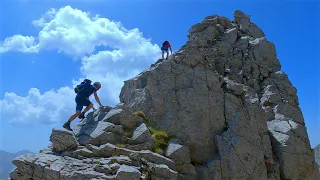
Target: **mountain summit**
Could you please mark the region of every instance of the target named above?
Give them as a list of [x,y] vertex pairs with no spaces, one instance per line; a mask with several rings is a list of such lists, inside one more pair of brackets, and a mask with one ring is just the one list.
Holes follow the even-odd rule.
[[214,15],[206,17],[203,21],[190,27],[187,43],[177,52],[170,56],[168,60],[159,60],[149,68],[135,77],[124,82],[120,95],[120,103],[114,107],[103,107],[94,112],[89,113],[87,117],[75,125],[73,133],[66,130],[53,129],[50,138],[52,145],[35,155],[29,154],[20,156],[13,161],[17,168],[11,174],[11,179],[116,179],[120,180],[159,179],[207,180],[218,179],[239,179],[278,180],[291,179],[318,180],[320,176],[310,144],[296,92],[285,73],[281,69],[274,44],[267,40],[264,33],[255,23],[251,22],[249,16],[236,9],[233,22],[225,17]]

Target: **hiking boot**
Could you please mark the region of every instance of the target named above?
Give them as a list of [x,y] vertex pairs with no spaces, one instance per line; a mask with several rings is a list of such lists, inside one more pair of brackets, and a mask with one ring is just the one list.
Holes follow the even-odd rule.
[[63,128],[68,129],[66,130],[72,131],[72,129],[70,127],[70,122],[68,120],[63,126]]
[[82,113],[79,115],[79,119],[84,119],[85,118],[84,113]]

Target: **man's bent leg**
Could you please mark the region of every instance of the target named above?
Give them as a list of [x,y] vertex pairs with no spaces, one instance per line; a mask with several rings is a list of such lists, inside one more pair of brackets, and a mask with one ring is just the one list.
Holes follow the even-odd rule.
[[93,105],[87,98],[86,101],[84,103],[85,106],[87,106],[84,110],[79,117],[81,119],[85,118],[85,113],[93,107]]
[[92,102],[90,105],[86,107],[82,113],[84,114],[93,107],[93,106]]
[[82,111],[83,105],[81,103],[77,102],[75,103],[77,103],[76,108],[76,113],[72,115],[71,116],[67,122],[63,125],[63,127],[71,131],[73,130],[70,128],[70,123],[77,117],[81,114],[81,109]]
[[81,114],[81,110],[77,110],[76,113],[71,116],[68,121],[69,122],[71,123],[73,120]]
[[71,117],[69,119],[63,126],[65,129],[72,131],[72,129],[70,127],[71,122],[82,113],[81,112],[80,110],[77,110],[75,114],[71,115]]
[[164,59],[164,50],[162,50],[162,59]]

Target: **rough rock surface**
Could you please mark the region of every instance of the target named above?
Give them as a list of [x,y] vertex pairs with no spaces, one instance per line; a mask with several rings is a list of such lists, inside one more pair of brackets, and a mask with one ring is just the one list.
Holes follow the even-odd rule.
[[[301,180],[319,180],[320,176],[310,144],[295,89],[285,73],[281,71],[281,66],[273,43],[267,40],[263,31],[251,21],[249,16],[237,9],[232,22],[227,18],[216,15],[208,16],[201,22],[190,27],[187,43],[177,52],[170,56],[168,60],[159,60],[148,69],[131,79],[125,81],[120,94],[120,103],[115,107],[103,107],[96,111],[90,113],[74,127],[74,137],[70,132],[63,141],[59,138],[54,141],[52,145],[42,150],[39,154],[18,156],[13,162],[17,167],[11,174],[11,179],[153,179],[210,180],[214,179]],[[153,146],[166,143],[154,139],[164,134],[152,134],[148,126],[168,132],[170,138],[162,154],[153,152]],[[145,116],[132,115],[137,111],[143,112]],[[75,147],[75,138],[79,143]]]
[[320,171],[320,144],[317,146],[316,147],[314,150],[315,158],[316,164],[317,162],[319,169],[319,173]]

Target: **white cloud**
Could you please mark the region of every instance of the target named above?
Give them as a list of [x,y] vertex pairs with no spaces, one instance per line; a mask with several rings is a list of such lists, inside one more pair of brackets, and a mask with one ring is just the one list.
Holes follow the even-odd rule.
[[32,36],[23,36],[19,34],[11,37],[6,38],[3,42],[0,42],[0,53],[11,51],[30,52],[38,52],[38,46],[34,37]]
[[73,93],[68,87],[63,87],[56,91],[51,90],[41,94],[37,88],[31,88],[28,93],[28,95],[24,97],[16,95],[15,93],[5,93],[3,100],[0,100],[0,104],[1,116],[5,119],[12,123],[26,124],[39,123],[53,123],[61,121],[63,119],[65,120],[70,114],[74,108]]
[[137,28],[128,30],[122,26],[120,22],[115,22],[105,18],[101,18],[97,15],[93,17],[89,17],[89,13],[73,8],[69,6],[66,6],[58,10],[52,8],[41,18],[32,22],[34,25],[42,28],[37,37],[38,41],[36,42],[34,36],[26,36],[16,35],[5,40],[2,47],[7,50],[16,50],[24,52],[26,48],[20,48],[20,46],[10,46],[10,48],[6,48],[5,44],[22,44],[21,40],[26,43],[26,46],[36,47],[42,49],[57,49],[73,56],[79,57],[90,54],[94,51],[96,46],[104,46],[118,50],[125,50],[132,53],[136,53],[139,55],[147,53],[152,49],[153,51],[159,48],[157,45],[153,45],[149,42],[150,40],[144,38],[141,32]]
[[[156,45],[151,43],[149,39],[145,39],[142,34],[137,28],[129,30],[124,28],[120,22],[114,22],[106,18],[102,18],[97,15],[92,18],[85,12],[67,6],[58,10],[52,9],[46,13],[43,17],[32,23],[35,25],[42,28],[39,33],[37,47],[40,49],[55,49],[80,58],[82,62],[81,71],[83,77],[77,80],[70,80],[73,87],[68,87],[63,87],[55,91],[51,90],[41,94],[37,88],[31,88],[27,96],[20,96],[13,93],[6,93],[3,100],[0,100],[1,116],[5,119],[15,123],[52,123],[65,121],[75,110],[74,93],[72,88],[84,78],[90,78],[93,82],[97,81],[101,82],[102,86],[98,93],[103,105],[115,105],[119,100],[119,94],[123,84],[123,81],[132,77],[144,70],[157,60],[156,58],[161,56],[160,48]],[[94,51],[96,47],[101,45],[106,46],[108,50],[96,52]],[[91,97],[92,102],[96,105],[94,98]]]

